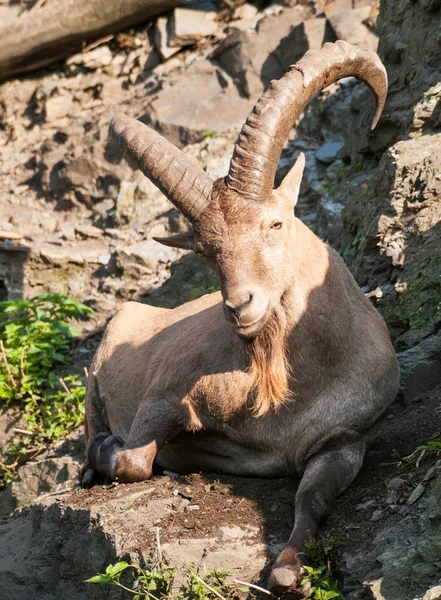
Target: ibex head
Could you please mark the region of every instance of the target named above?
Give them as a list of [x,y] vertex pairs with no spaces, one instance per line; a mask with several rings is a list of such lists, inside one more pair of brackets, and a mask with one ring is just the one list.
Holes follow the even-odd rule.
[[375,126],[382,112],[387,92],[387,78],[385,70],[377,55],[357,48],[345,42],[325,45],[320,51],[310,51],[278,81],[274,81],[258,101],[243,127],[236,144],[227,177],[213,182],[205,172],[165,139],[141,123],[123,115],[116,115],[111,124],[111,132],[120,146],[151,180],[192,223],[193,229],[187,234],[157,240],[169,246],[189,248],[198,253],[217,273],[220,281],[226,318],[243,338],[253,339],[262,331],[273,313],[277,311],[286,290],[292,285],[295,274],[293,263],[299,250],[296,246],[296,223],[293,210],[297,200],[305,160],[302,154],[277,190],[273,187],[277,165],[283,146],[294,123],[310,100],[324,88],[343,77],[354,76],[363,81],[371,88],[376,100]]

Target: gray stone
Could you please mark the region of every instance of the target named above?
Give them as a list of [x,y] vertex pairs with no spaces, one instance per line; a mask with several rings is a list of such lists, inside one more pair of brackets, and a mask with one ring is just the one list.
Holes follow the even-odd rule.
[[31,504],[42,494],[47,494],[64,489],[77,483],[79,471],[81,463],[69,456],[57,458],[50,458],[37,462],[29,462],[18,469],[17,475],[0,494],[0,516],[4,516],[10,514],[15,510]]
[[407,504],[410,505],[414,504],[422,495],[425,491],[425,486],[421,483],[417,485],[417,486],[412,492],[407,501]]
[[387,485],[387,489],[390,490],[402,490],[407,485],[405,480],[399,477],[395,477],[390,480]]
[[108,66],[112,63],[113,55],[111,51],[107,45],[101,45],[87,52],[75,54],[66,61],[67,67],[78,66],[82,66],[88,69],[93,70]]
[[361,510],[365,511],[376,506],[377,506],[377,501],[376,501],[372,499],[358,504],[356,506],[356,510],[362,511]]
[[96,239],[102,237],[103,233],[102,229],[91,225],[83,224],[85,225],[75,225],[75,232],[81,235],[82,237]]
[[425,536],[418,540],[416,547],[419,553],[425,562],[430,563],[436,563],[441,561],[441,537],[437,534],[433,535]]
[[174,9],[171,18],[171,24],[172,34],[169,42],[170,46],[185,46],[194,44],[209,36],[213,35],[218,29],[218,23],[214,21],[218,12],[211,10],[198,10],[186,7],[178,7]]
[[[0,589],[8,591],[8,598],[36,600],[66,598],[70,600],[121,600],[122,596],[113,594],[112,587],[85,585],[84,580],[99,572],[104,572],[108,564],[116,562],[117,557],[127,556],[151,564],[157,555],[156,532],[164,527],[169,528],[175,514],[188,513],[189,501],[181,497],[167,496],[167,489],[163,480],[158,484],[154,481],[131,485],[115,485],[90,491],[81,490],[73,493],[43,499],[38,505],[14,517],[0,522],[1,553],[0,570]],[[236,577],[246,581],[267,564],[268,554],[260,528],[238,527],[220,519],[219,525],[225,524],[225,531],[216,530],[206,537],[188,538],[188,533],[177,530],[165,540],[161,539],[162,552],[172,566],[179,567],[193,563],[208,571],[214,569],[234,569]],[[224,535],[229,529],[235,535]]]
[[57,94],[51,97],[46,101],[45,108],[45,120],[50,123],[71,114],[74,110],[73,95],[66,91],[64,89],[60,95]]
[[434,486],[430,492],[429,498],[427,504],[426,510],[421,516],[419,520],[419,524],[422,531],[435,532],[439,532],[441,525],[441,504],[440,500],[441,496],[441,476],[438,476]]
[[410,401],[417,396],[431,390],[441,383],[441,336],[437,335],[422,341],[419,345],[398,354],[398,358],[401,372],[401,384],[402,392],[406,401]]
[[385,515],[383,510],[375,510],[372,515],[370,520],[373,522],[376,522],[383,519]]
[[336,160],[338,156],[339,151],[343,148],[344,144],[343,142],[328,142],[324,144],[317,150],[316,155],[317,160],[325,164],[330,164]]

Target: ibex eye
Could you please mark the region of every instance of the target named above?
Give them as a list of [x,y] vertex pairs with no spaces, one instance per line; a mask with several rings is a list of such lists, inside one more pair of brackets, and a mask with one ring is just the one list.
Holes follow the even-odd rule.
[[276,222],[271,225],[272,230],[273,229],[275,229],[280,230],[282,227],[282,222]]

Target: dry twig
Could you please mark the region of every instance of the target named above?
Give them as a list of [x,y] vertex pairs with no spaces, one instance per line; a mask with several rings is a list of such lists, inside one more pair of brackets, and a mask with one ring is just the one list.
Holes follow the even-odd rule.
[[15,388],[17,387],[17,383],[14,378],[10,369],[2,339],[1,341],[0,339],[0,347],[2,354],[2,358],[5,365],[6,370],[12,386]]
[[208,584],[201,578],[195,573],[192,573],[193,576],[209,590],[217,596],[221,600],[226,600],[224,596],[223,596]]
[[274,595],[269,591],[257,585],[242,581],[237,579],[235,579],[231,580],[238,584],[247,586],[247,587],[255,589],[260,592],[270,596]]
[[156,539],[157,545],[158,561],[161,567],[162,567],[162,551],[161,546],[159,533],[160,529],[159,527],[156,527]]
[[70,390],[63,379],[63,378],[60,377],[58,378],[63,388],[66,392],[66,393],[71,394],[71,392]]
[[31,431],[28,431],[23,429],[17,428],[13,428],[13,431],[20,434],[32,436],[36,435],[36,433]]

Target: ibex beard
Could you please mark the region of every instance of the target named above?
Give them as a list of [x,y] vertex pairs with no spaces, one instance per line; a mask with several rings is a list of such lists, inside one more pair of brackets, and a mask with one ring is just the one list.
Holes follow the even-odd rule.
[[114,118],[110,129],[118,144],[193,225],[188,233],[157,240],[166,245],[193,250],[216,272],[222,290],[171,310],[127,302],[112,320],[94,358],[89,377],[86,404],[87,459],[82,472],[82,484],[141,481],[151,477],[153,464],[181,473],[204,471],[263,477],[293,476],[301,478],[295,499],[295,523],[286,547],[276,559],[267,585],[276,593],[300,587],[306,541],[313,538],[336,496],[343,492],[359,472],[371,432],[397,393],[399,378],[397,361],[385,323],[360,290],[340,257],[294,216],[305,160],[302,154],[278,188],[273,189],[277,163],[291,127],[309,101],[323,88],[342,77],[355,76],[368,84],[376,98],[375,124],[381,113],[387,93],[387,76],[377,56],[341,41],[310,52],[262,95],[246,122],[237,141],[227,177],[213,182],[206,173],[165,139],[141,123],[121,114]]

